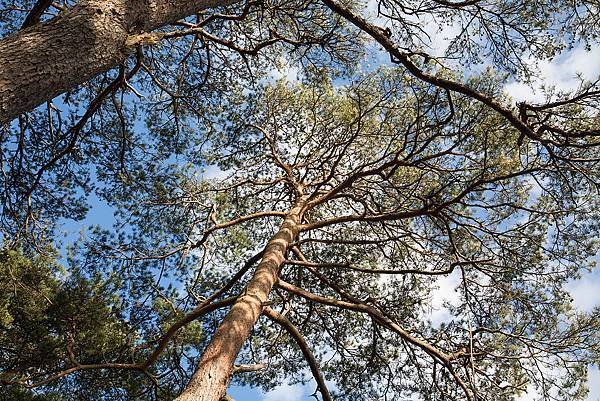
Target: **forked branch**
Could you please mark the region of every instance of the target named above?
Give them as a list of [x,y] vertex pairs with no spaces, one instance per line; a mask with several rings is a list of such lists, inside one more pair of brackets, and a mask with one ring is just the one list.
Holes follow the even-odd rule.
[[263,313],[267,317],[281,326],[292,336],[302,352],[305,359],[309,365],[313,376],[322,395],[324,401],[332,401],[332,399],[327,388],[325,381],[318,365],[317,361],[300,331],[295,327],[291,321],[281,314],[267,306],[264,308]]

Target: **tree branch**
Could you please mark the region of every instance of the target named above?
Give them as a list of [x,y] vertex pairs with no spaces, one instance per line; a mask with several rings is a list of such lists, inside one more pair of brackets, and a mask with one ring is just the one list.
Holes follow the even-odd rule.
[[332,401],[331,395],[330,395],[323,377],[316,360],[304,338],[297,328],[284,316],[267,306],[263,310],[263,314],[273,321],[282,326],[294,339],[300,348],[310,368],[314,378],[317,383],[318,388],[322,395],[324,401]]
[[40,20],[43,14],[52,4],[53,0],[38,0],[27,16],[22,25],[21,30],[25,29],[40,22]]

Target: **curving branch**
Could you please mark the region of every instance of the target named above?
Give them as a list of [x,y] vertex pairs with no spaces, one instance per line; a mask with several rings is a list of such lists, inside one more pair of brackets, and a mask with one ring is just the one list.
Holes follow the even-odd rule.
[[281,314],[267,306],[263,310],[264,315],[284,328],[294,339],[301,350],[307,363],[308,363],[314,378],[317,383],[318,388],[322,395],[324,401],[332,401],[331,395],[330,395],[322,374],[319,368],[318,363],[311,351],[306,341],[300,331],[295,327],[291,321]]
[[347,269],[363,273],[376,274],[389,274],[394,275],[407,274],[430,275],[428,276],[446,275],[451,274],[455,269],[458,266],[470,265],[480,263],[491,262],[490,258],[483,260],[469,260],[452,262],[447,269],[434,271],[433,270],[407,269],[371,269],[354,266],[350,263],[319,263],[300,260],[286,260],[284,264],[293,265],[306,267],[319,268]]
[[455,371],[452,362],[469,354],[464,351],[460,351],[453,353],[447,353],[441,350],[424,340],[413,336],[379,309],[356,299],[351,302],[324,297],[310,292],[295,286],[280,279],[278,283],[278,287],[286,291],[294,294],[313,302],[325,305],[368,314],[375,322],[397,334],[406,342],[416,346],[442,364],[450,373],[464,392],[469,401],[475,401],[471,392],[466,384]]
[[285,218],[287,214],[285,212],[275,211],[266,211],[262,212],[257,212],[246,215],[230,220],[226,222],[216,224],[210,227],[203,232],[201,239],[195,242],[190,248],[197,248],[201,246],[208,238],[215,231],[231,227],[232,226],[259,218],[268,217],[278,217]]
[[171,326],[167,332],[161,338],[158,345],[153,352],[141,365],[145,370],[154,363],[168,344],[173,336],[183,327],[193,321],[204,315],[224,307],[232,305],[237,299],[236,295],[235,297],[230,297],[212,303],[208,300],[204,302]]
[[[28,383],[31,379],[27,378],[10,381],[2,381],[0,384],[5,385],[21,385],[27,388],[34,388],[46,385],[76,372],[90,370],[116,369],[133,370],[137,370],[149,375],[148,369],[159,357],[173,337],[182,327],[199,318],[218,309],[232,305],[236,301],[237,297],[231,297],[211,303],[211,297],[172,325],[166,333],[160,339],[155,349],[146,360],[140,363],[115,363],[93,364],[80,364],[75,361],[76,366],[63,370],[44,379],[33,383]],[[249,367],[241,367],[240,371],[248,371]]]
[[[164,2],[138,0],[126,1],[84,0],[47,23],[34,25],[0,41],[0,124],[7,123],[18,116],[90,79],[123,63],[140,43],[135,40],[141,33],[153,31],[201,11],[216,7],[232,5],[241,0],[180,0]],[[35,22],[35,14],[30,20]]]
[[[543,144],[550,153],[555,156],[549,144],[559,147],[565,145],[548,138],[542,137],[543,130],[535,130],[528,124],[527,119],[522,118],[522,113],[517,114],[497,100],[465,84],[433,75],[419,68],[411,59],[411,54],[404,51],[392,40],[390,31],[371,23],[343,4],[336,0],[322,0],[322,2],[334,12],[343,17],[357,28],[370,36],[390,54],[392,62],[403,66],[416,78],[440,88],[465,95],[478,101],[487,106],[503,117],[524,136]],[[585,131],[578,134],[568,133],[559,129],[554,129],[553,132],[567,136],[598,136],[598,130]],[[445,2],[438,2],[451,7],[461,7],[476,4],[478,1],[468,1],[457,3]],[[529,109],[533,109],[533,106],[525,105]],[[548,127],[543,127],[548,131]]]
[[20,29],[24,29],[39,23],[42,16],[46,11],[52,4],[54,0],[38,0],[33,7],[25,19]]

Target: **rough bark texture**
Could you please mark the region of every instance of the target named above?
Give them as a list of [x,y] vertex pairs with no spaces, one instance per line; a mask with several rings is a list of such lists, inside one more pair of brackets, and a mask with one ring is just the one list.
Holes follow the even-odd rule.
[[174,401],[219,401],[226,393],[235,360],[243,344],[247,339],[253,327],[260,315],[270,292],[277,280],[280,267],[287,255],[290,245],[297,237],[304,201],[302,200],[292,209],[285,219],[276,235],[270,240],[266,247],[262,258],[246,288],[222,322],[206,349],[190,382],[184,392]]
[[0,123],[5,123],[66,91],[123,62],[131,51],[131,42],[127,39],[144,32],[148,32],[205,9],[232,4],[241,0],[174,0],[170,1],[148,0],[84,0],[76,6],[50,21],[32,26],[0,41]]

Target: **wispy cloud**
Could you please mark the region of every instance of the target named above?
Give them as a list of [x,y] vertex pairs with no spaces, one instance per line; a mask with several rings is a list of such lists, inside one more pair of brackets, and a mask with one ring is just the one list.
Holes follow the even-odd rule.
[[573,306],[583,311],[589,312],[596,307],[600,307],[600,271],[596,270],[596,271],[582,275],[580,279],[572,281],[567,285],[567,289],[570,293],[573,299]]
[[452,305],[458,305],[460,301],[460,294],[457,290],[457,288],[460,283],[460,274],[458,270],[455,270],[451,275],[440,277],[436,283],[437,288],[432,293],[431,305],[432,311],[430,315],[428,316],[434,326],[438,326],[442,323],[450,322],[452,315],[444,305],[448,303]]
[[270,392],[266,393],[262,401],[300,401],[304,399],[304,387],[299,384],[294,385],[280,385]]
[[[575,90],[580,81],[576,77],[579,75],[587,80],[594,80],[599,78],[600,74],[600,47],[596,47],[588,51],[583,46],[579,46],[566,53],[560,55],[550,61],[544,60],[537,60],[540,78],[529,84],[523,82],[515,81],[507,85],[505,90],[516,102],[523,101],[539,102],[544,100],[543,95],[540,90],[541,85],[552,86],[559,90]],[[532,66],[536,63],[534,59],[528,61]]]

